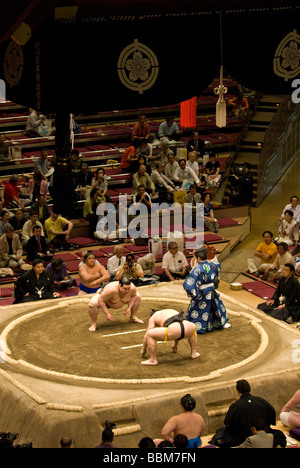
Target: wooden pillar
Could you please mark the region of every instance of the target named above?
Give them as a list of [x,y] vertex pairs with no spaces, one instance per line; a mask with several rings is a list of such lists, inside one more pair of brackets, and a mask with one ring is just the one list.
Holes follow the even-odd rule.
[[71,140],[70,113],[65,111],[60,111],[56,113],[55,122],[56,131],[55,138],[55,152],[56,154],[55,169],[53,177],[53,210],[57,213],[69,218],[73,217],[74,210],[73,203],[73,181],[70,162]]

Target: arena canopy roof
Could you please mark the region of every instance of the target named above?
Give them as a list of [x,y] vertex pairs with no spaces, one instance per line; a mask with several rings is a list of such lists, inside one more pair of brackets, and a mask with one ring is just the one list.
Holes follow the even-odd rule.
[[193,0],[153,0],[149,1],[137,0],[84,0],[62,1],[56,0],[40,1],[10,0],[9,6],[0,5],[0,78],[6,82],[6,97],[14,102],[36,108],[46,112],[56,112],[62,108],[76,113],[166,105],[183,101],[201,93],[219,73],[221,62],[226,73],[246,87],[260,91],[275,94],[291,94],[296,79],[300,77],[300,6],[289,0],[251,0],[247,1]]

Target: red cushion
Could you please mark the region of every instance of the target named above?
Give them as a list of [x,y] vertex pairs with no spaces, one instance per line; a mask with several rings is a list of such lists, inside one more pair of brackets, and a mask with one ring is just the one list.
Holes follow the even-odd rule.
[[237,225],[239,224],[238,221],[235,220],[231,218],[220,218],[222,219],[218,219],[218,222],[219,226],[228,226]]
[[62,259],[65,262],[71,261],[78,260],[78,256],[77,254],[69,253],[58,253],[54,255],[54,258],[58,257]]
[[81,260],[76,260],[78,261],[66,262],[66,267],[69,272],[77,272],[79,268],[79,263],[80,265]]

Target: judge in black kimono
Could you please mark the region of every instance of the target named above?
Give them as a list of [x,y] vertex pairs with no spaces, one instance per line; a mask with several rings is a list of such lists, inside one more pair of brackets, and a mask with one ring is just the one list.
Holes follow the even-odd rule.
[[261,397],[252,395],[250,384],[245,379],[236,381],[236,388],[238,399],[230,405],[224,420],[224,426],[218,429],[213,437],[209,442],[221,448],[229,448],[238,446],[246,440],[246,438],[252,435],[251,428],[253,421],[258,418],[263,421],[265,428],[265,432],[269,433],[273,433],[275,443],[280,445],[279,432],[272,430],[270,426],[276,425],[276,414],[275,410],[271,404]]
[[14,304],[35,301],[47,299],[51,299],[56,297],[60,297],[60,294],[56,292],[53,279],[49,273],[44,269],[44,265],[43,260],[39,259],[34,259],[32,263],[32,269],[27,271],[20,277],[19,277],[15,283],[15,299]]
[[288,263],[284,265],[283,273],[283,277],[280,281],[276,290],[271,299],[264,303],[258,305],[257,308],[269,315],[273,317],[284,321],[288,323],[293,323],[300,320],[300,285],[295,275],[295,268],[293,264]]

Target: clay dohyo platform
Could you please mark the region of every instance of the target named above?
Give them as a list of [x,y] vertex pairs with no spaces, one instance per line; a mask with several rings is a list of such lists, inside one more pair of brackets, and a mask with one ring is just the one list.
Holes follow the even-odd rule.
[[119,447],[136,447],[143,436],[159,437],[161,429],[169,417],[180,412],[179,401],[184,394],[191,393],[197,400],[196,410],[205,418],[207,434],[214,432],[222,423],[229,405],[236,399],[235,381],[244,377],[250,382],[253,394],[258,394],[272,403],[278,413],[285,403],[299,387],[300,365],[300,330],[267,316],[255,308],[240,301],[237,294],[220,293],[230,318],[231,327],[198,336],[197,349],[201,356],[195,360],[190,359],[187,339],[180,342],[176,355],[171,350],[171,342],[158,343],[157,354],[159,365],[142,367],[140,354],[142,341],[151,309],[187,309],[189,301],[180,281],[172,283],[158,284],[139,288],[142,299],[139,315],[144,324],[129,323],[122,310],[112,311],[113,321],[108,323],[100,311],[96,333],[89,332],[88,304],[90,295],[18,305],[0,308],[0,322],[2,357],[0,368],[1,407],[0,430],[20,433],[18,443],[32,442],[34,447],[57,447],[61,437],[66,435],[72,437],[77,447],[94,447],[100,440],[104,423],[107,419],[116,423],[115,444]]

